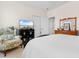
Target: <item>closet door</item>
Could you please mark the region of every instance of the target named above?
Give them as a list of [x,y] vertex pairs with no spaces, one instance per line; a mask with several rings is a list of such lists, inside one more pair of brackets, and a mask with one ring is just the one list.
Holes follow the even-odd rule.
[[35,37],[39,37],[41,35],[45,35],[49,34],[48,25],[48,20],[46,16],[33,16],[34,25],[35,33]]
[[54,27],[55,17],[51,17],[48,19],[49,23],[49,34],[54,34]]
[[34,16],[32,17],[34,22],[34,27],[35,37],[41,36],[40,35],[40,17],[38,16]]
[[41,19],[41,33],[40,31],[41,35],[45,35],[49,34],[48,27],[48,20],[46,16],[42,16]]

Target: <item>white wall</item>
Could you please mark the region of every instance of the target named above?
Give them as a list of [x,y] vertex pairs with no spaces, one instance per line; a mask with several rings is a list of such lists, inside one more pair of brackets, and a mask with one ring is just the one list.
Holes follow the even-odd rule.
[[32,15],[41,16],[46,16],[46,14],[43,10],[31,8],[26,6],[19,3],[20,4],[13,3],[15,2],[11,3],[13,2],[9,3],[8,1],[8,3],[6,2],[4,3],[0,3],[0,27],[6,27],[12,25],[19,27],[18,26],[18,20],[24,18],[28,19],[26,18],[31,19],[32,19]]
[[56,30],[59,26],[59,19],[66,17],[77,17],[78,18],[77,22],[78,20],[77,24],[77,28],[79,31],[79,2],[77,1],[73,2],[75,1],[71,2],[69,2],[53,10],[49,11],[48,12],[48,17],[56,16],[55,17],[55,28]]

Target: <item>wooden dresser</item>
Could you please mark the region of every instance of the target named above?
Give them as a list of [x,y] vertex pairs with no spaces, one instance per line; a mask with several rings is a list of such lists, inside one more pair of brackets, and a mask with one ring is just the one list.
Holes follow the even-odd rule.
[[66,18],[60,19],[59,24],[59,28],[56,29],[58,30],[55,30],[55,34],[62,34],[73,35],[77,35],[78,31],[77,30],[77,17],[70,17]]
[[62,34],[73,35],[77,35],[78,31],[74,31],[62,30],[55,30],[55,34]]

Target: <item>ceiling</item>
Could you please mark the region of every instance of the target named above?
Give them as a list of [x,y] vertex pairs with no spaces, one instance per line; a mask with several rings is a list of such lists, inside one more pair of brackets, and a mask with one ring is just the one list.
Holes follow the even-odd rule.
[[8,5],[6,4],[11,5],[11,4],[14,5],[21,5],[30,7],[40,9],[45,10],[49,10],[54,9],[68,2],[66,1],[0,1],[0,6],[1,4]]
[[31,2],[23,2],[23,4],[29,6],[29,7],[38,8],[45,10],[50,10],[58,7],[68,2],[66,1],[35,1]]

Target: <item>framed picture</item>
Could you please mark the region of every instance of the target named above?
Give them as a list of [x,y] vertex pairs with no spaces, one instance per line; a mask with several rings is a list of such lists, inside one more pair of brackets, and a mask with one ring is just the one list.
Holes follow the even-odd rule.
[[65,30],[70,30],[70,23],[64,23],[64,27],[63,25],[64,29]]

